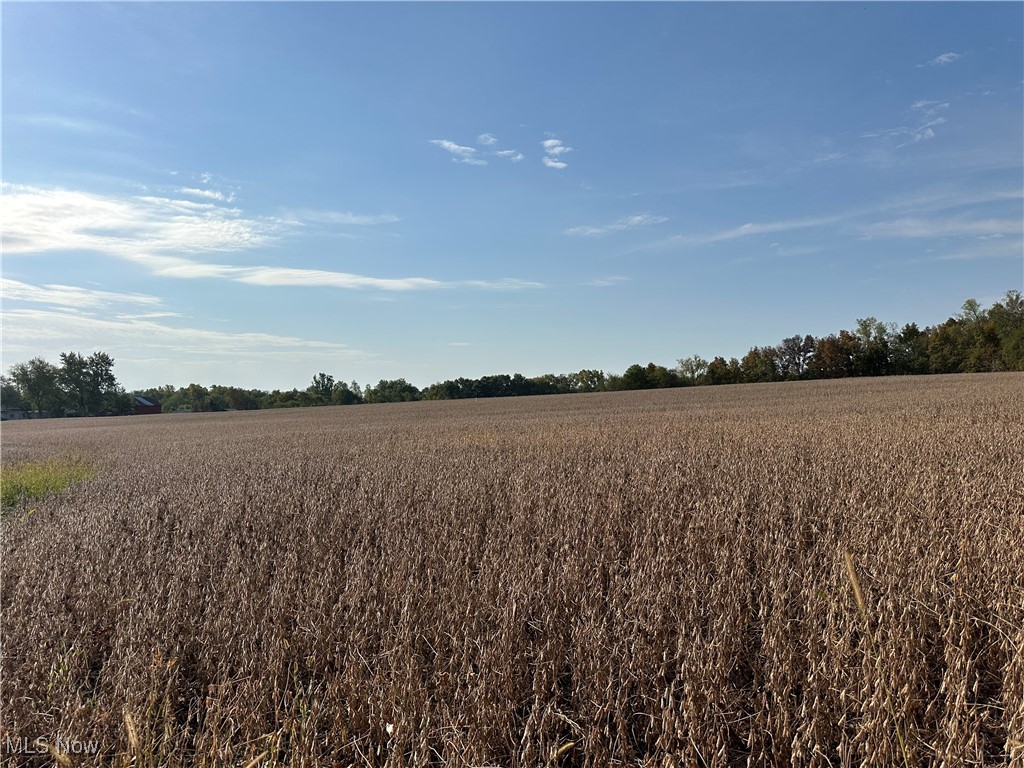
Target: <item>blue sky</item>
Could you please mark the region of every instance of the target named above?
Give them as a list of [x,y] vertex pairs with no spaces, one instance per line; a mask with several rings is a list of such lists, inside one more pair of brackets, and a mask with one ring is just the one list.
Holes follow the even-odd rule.
[[988,304],[1024,284],[1024,102],[1022,98],[1024,7],[1021,3],[799,4],[581,3],[457,4],[92,4],[4,2],[2,7],[3,165],[3,363],[101,349],[115,357],[115,373],[128,388],[196,382],[271,388],[305,387],[317,371],[366,383],[402,376],[421,387],[446,378],[518,371],[528,375],[596,368],[619,373],[633,362],[669,364],[690,354],[736,356],[796,333],[828,334],[871,314],[886,322],[940,323],[969,296]]

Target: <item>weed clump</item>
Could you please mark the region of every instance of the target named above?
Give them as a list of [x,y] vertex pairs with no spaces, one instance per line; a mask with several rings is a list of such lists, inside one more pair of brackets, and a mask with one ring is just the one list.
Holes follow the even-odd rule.
[[71,455],[65,455],[43,459],[19,462],[10,466],[0,467],[0,509],[6,512],[24,502],[39,499],[67,488],[74,483],[90,479],[96,474],[94,469],[81,458]]

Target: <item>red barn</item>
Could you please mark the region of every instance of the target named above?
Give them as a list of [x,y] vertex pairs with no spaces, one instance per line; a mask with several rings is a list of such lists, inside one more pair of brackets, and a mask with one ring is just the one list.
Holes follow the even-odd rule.
[[133,399],[133,415],[160,414],[162,411],[161,405],[157,402],[145,397],[135,396]]

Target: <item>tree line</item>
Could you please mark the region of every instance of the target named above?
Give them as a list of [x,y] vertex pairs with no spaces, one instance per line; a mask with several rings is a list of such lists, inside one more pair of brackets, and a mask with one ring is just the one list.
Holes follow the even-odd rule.
[[522,396],[853,377],[1006,371],[1024,371],[1024,299],[1019,291],[1012,290],[986,310],[969,298],[958,313],[940,325],[919,328],[915,322],[899,327],[870,317],[857,320],[855,327],[821,337],[794,335],[774,346],[752,347],[742,359],[718,357],[708,360],[696,355],[679,360],[673,369],[652,363],[631,365],[620,375],[587,369],[574,373],[526,377],[518,373],[446,380],[420,389],[402,378],[363,387],[320,372],[306,389],[268,391],[217,385],[207,387],[197,384],[176,388],[170,385],[125,393],[112,374],[113,359],[101,351],[87,357],[71,352],[62,354],[60,367],[38,358],[13,366],[8,377],[0,377],[4,409],[22,407],[55,415],[130,414],[134,394],[161,402],[164,411],[217,411],[412,401]]
[[33,411],[40,415],[65,416],[124,415],[132,412],[132,398],[117,381],[113,373],[114,360],[105,352],[96,352],[88,356],[73,352],[60,354],[60,365],[54,365],[39,357],[11,366],[8,376],[0,376],[0,401],[4,410],[22,410]]

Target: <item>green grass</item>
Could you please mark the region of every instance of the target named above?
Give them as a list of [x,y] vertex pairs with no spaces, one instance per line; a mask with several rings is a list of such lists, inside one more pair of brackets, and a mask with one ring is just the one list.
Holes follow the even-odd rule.
[[57,456],[40,460],[20,462],[13,465],[0,467],[0,509],[6,511],[28,500],[38,499],[50,494],[63,490],[73,483],[83,481],[95,476],[96,472],[82,459],[72,456]]

